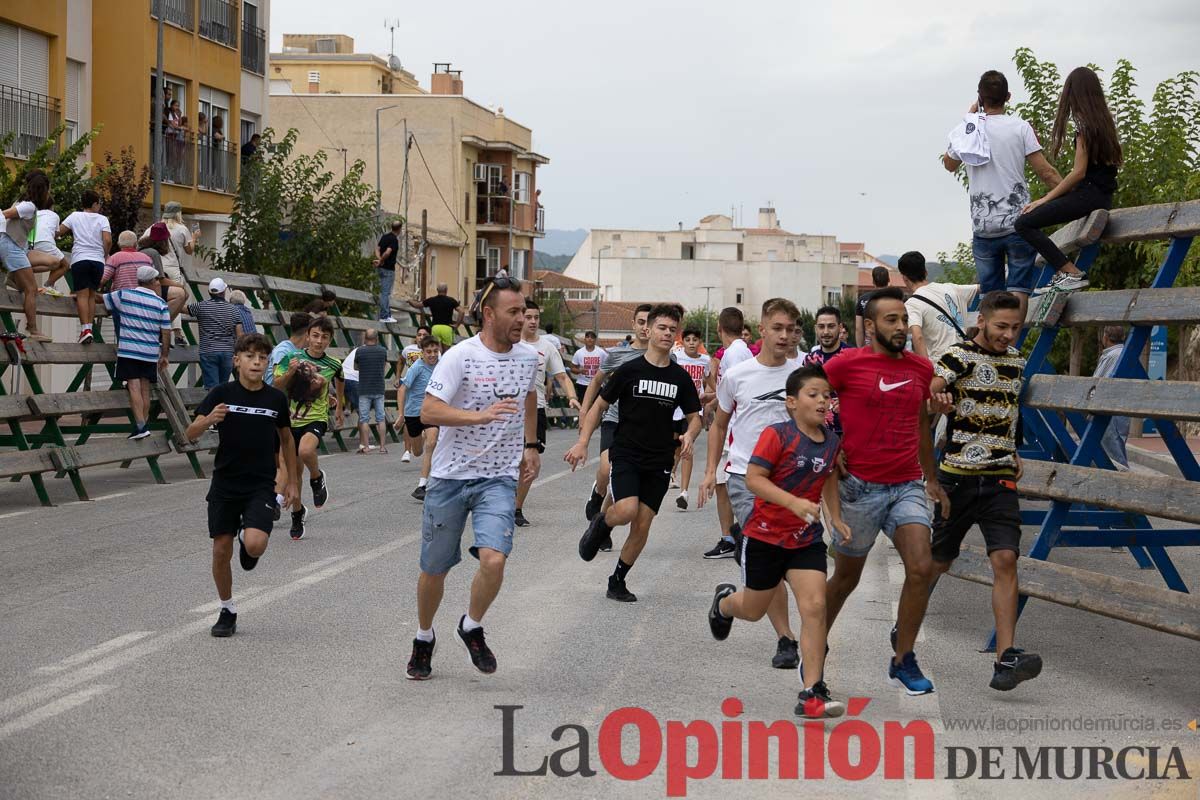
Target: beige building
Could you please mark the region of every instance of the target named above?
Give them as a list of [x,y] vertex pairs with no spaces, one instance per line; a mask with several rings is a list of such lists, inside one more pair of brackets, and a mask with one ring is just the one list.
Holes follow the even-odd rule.
[[[367,182],[379,182],[384,213],[409,217],[413,237],[420,236],[423,213],[426,217],[428,244],[422,264],[409,275],[399,274],[393,295],[401,297],[427,293],[436,283],[445,282],[459,299],[470,298],[487,277],[503,267],[516,277],[528,280],[532,271],[535,240],[544,236],[544,214],[537,186],[537,169],[550,161],[533,150],[532,130],[504,116],[503,109],[493,110],[462,96],[463,77],[448,64],[436,64],[429,92],[402,94],[293,92],[273,81],[270,107],[275,130],[298,129],[297,152],[313,154],[321,150],[330,151],[332,165],[344,154],[348,161],[363,160]],[[407,158],[408,187],[405,191],[405,133],[410,142]],[[381,158],[376,159],[377,135]]]
[[736,306],[755,318],[763,301],[772,297],[787,297],[803,308],[814,309],[857,292],[857,264],[843,263],[835,236],[792,233],[782,228],[774,208],[759,209],[757,228],[735,228],[729,216],[715,214],[703,218],[695,228],[661,231],[593,229],[565,270],[565,275],[599,285],[605,301],[676,301],[691,309]]
[[339,34],[283,34],[283,52],[270,53],[270,73],[273,89],[298,93],[365,94],[423,94],[415,75],[403,69],[397,57],[354,52],[354,38]]

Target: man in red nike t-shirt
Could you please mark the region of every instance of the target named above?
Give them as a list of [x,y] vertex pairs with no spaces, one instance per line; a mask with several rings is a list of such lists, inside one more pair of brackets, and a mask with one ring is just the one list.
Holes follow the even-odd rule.
[[900,597],[893,657],[889,664],[889,679],[912,695],[933,693],[933,684],[922,674],[911,649],[925,612],[932,573],[930,533],[933,514],[931,502],[942,504],[942,514],[948,514],[949,502],[936,477],[928,409],[933,368],[928,360],[905,350],[908,325],[903,295],[897,287],[877,291],[865,308],[864,322],[870,346],[848,351],[824,365],[831,387],[839,397],[847,475],[839,486],[843,517],[854,533],[850,542],[834,540],[835,569],[827,584],[826,600],[828,623],[830,627],[859,580],[869,552],[880,530],[892,540],[905,566],[905,580]]

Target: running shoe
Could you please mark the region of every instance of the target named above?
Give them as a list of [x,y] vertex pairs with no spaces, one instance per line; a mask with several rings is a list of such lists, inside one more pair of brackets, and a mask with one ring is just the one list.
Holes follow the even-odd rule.
[[670,483],[669,488],[681,488],[677,478],[676,473],[672,472],[670,479]]
[[281,519],[282,513],[282,507],[278,500],[273,500],[273,521],[277,522]]
[[899,665],[893,660],[889,660],[888,670],[889,682],[892,686],[904,689],[909,696],[916,696],[933,693],[934,687],[931,681],[924,676],[915,658],[915,653],[909,652],[904,655]]
[[412,493],[412,497],[418,500],[424,502],[426,495],[426,486],[418,486]]
[[436,647],[436,636],[433,641],[427,642],[414,638],[412,653],[407,666],[406,676],[410,680],[428,680],[431,675],[431,659]]
[[603,501],[603,496],[597,493],[595,483],[593,485],[590,497],[585,506],[585,517],[588,522],[591,522],[601,509]]
[[173,339],[173,346],[181,348],[189,346],[187,339],[181,334],[176,334]]
[[1019,648],[1011,647],[1003,652],[1000,659],[994,663],[993,677],[990,682],[990,687],[1000,691],[1010,691],[1023,681],[1035,678],[1040,674],[1043,664],[1040,655],[1028,653]]
[[518,527],[530,526],[530,522],[524,517],[522,509],[516,509],[514,516],[514,524]]
[[40,289],[40,291],[50,297],[61,298],[67,296],[51,286],[45,286]]
[[638,601],[636,595],[629,591],[624,580],[619,579],[614,575],[609,577],[606,597],[616,601],[629,603]]
[[239,546],[239,562],[244,571],[250,571],[254,569],[259,561],[259,557],[254,557],[249,555],[246,550],[244,542],[244,530],[239,530],[237,537]]
[[713,601],[708,614],[708,619],[711,633],[715,640],[724,641],[728,636],[732,626],[733,618],[723,616],[718,609],[721,599],[736,592],[736,587],[731,584],[724,583],[717,586],[714,595]]
[[599,546],[599,552],[612,552],[613,548],[613,541],[610,533],[602,540]]
[[607,529],[603,515],[597,515],[591,522],[579,541],[578,550],[581,559],[588,563],[594,559],[604,540],[604,536],[611,536],[611,529]]
[[1054,291],[1069,292],[1085,288],[1090,284],[1084,274],[1072,274],[1064,272],[1057,272],[1048,285],[1034,290],[1033,295],[1038,296]]
[[465,619],[465,614],[460,619],[454,635],[466,649],[473,665],[481,672],[485,674],[495,673],[497,666],[496,658],[486,644],[483,627],[479,627],[469,632],[465,631],[462,626]]
[[232,636],[236,631],[236,626],[237,614],[229,611],[228,609],[221,608],[217,622],[211,627],[210,632],[213,637],[224,638]]
[[307,513],[307,509],[302,505],[299,511],[294,511],[291,513],[292,521],[290,533],[293,540],[298,541],[304,538],[305,534],[305,521]]
[[131,434],[126,438],[129,440],[139,440],[150,436],[151,433],[147,426],[143,425],[135,428]]
[[329,495],[324,470],[316,478],[310,480],[310,485],[313,493],[314,507],[319,509],[325,505],[328,500]]
[[805,689],[800,692],[794,714],[812,719],[839,717],[845,713],[845,706],[842,702],[832,699],[828,689],[823,681],[819,681],[809,689]]
[[703,554],[703,558],[709,560],[729,558],[734,558],[736,547],[734,543],[722,538],[718,542],[713,548]]
[[779,638],[777,646],[777,651],[772,660],[772,667],[778,669],[796,669],[800,662],[800,658],[797,641],[784,636]]
[[406,449],[403,453],[401,459],[402,463],[410,463],[411,459],[411,455],[410,451]]
[[389,315],[389,316],[381,318],[377,321],[385,323],[396,323],[398,320],[393,316]]
[[676,504],[677,508],[681,511],[687,511],[689,505],[687,496],[681,493],[676,500]]
[[80,332],[78,340],[78,344],[91,344],[94,338],[91,329],[85,329]]

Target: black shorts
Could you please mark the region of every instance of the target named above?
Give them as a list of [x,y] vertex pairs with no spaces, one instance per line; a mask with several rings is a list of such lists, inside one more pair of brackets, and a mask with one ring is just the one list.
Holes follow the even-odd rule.
[[680,438],[685,434],[688,428],[688,421],[686,417],[679,420],[673,420],[672,425],[673,432],[676,438],[675,445],[677,449],[681,446]]
[[273,487],[265,487],[243,498],[208,499],[208,521],[210,538],[226,535],[236,535],[240,529],[258,529],[270,534],[273,526],[275,506],[275,492]]
[[806,546],[798,548],[787,548],[762,541],[745,535],[742,540],[741,564],[744,584],[747,589],[762,591],[773,590],[783,580],[789,570],[814,570],[824,574],[827,570],[827,548],[823,540],[819,539]]
[[972,525],[978,524],[982,532],[987,553],[1005,549],[1020,553],[1021,521],[1018,493],[1011,477],[993,476],[966,476],[940,471],[937,478],[950,499],[951,516],[948,520],[941,517],[939,505],[932,530],[931,551],[934,560],[945,563],[951,562],[959,555],[961,543]]
[[576,397],[580,404],[582,405],[588,386],[574,381],[574,385],[576,393]]
[[414,439],[421,437],[423,433],[427,428],[436,427],[427,425],[422,422],[420,416],[404,416],[404,422],[406,431],[409,437]]
[[87,260],[81,260],[71,265],[72,287],[76,292],[83,289],[99,290],[104,270],[104,265],[101,261]]
[[547,440],[547,416],[544,408],[537,409],[537,421],[536,425],[537,431],[537,442],[544,446]]
[[324,422],[312,422],[300,427],[292,426],[292,435],[297,453],[299,453],[300,446],[302,438],[306,433],[310,433],[317,437],[318,443],[322,440],[328,429],[328,423]]
[[614,441],[618,424],[615,422],[605,421],[601,423],[600,432],[600,453],[608,451],[611,447]]
[[126,381],[133,379],[144,379],[156,385],[158,379],[157,362],[144,361],[137,359],[118,357],[115,372],[116,380]]
[[620,452],[610,452],[610,472],[609,487],[614,503],[630,497],[637,497],[640,503],[644,504],[657,514],[669,486],[671,471],[669,467],[665,469],[644,467],[627,458],[622,458]]

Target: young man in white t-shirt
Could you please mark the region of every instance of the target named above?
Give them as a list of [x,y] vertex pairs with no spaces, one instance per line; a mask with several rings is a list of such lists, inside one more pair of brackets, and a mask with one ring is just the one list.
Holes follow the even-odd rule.
[[[1061,182],[1061,176],[1045,157],[1032,127],[1018,116],[1005,114],[1005,107],[1010,97],[1006,76],[998,71],[989,70],[980,77],[976,102],[971,105],[969,112],[974,114],[981,109],[986,113],[985,129],[990,152],[988,163],[978,166],[966,165],[973,231],[972,248],[981,293],[1005,289],[1018,295],[1022,302],[1022,316],[1033,288],[1036,250],[1014,232],[1013,223],[1031,199],[1025,176],[1026,162],[1049,189]],[[958,153],[949,146],[942,159],[945,169],[955,173],[963,163]]]
[[[711,362],[711,356],[699,352],[702,341],[701,331],[694,329],[686,329],[683,334],[683,350],[675,356],[676,362],[687,371],[695,386],[702,406],[707,404],[710,399],[705,393],[705,386]],[[680,493],[676,500],[676,506],[681,511],[687,511],[689,503],[688,493],[693,469],[693,454],[689,453],[685,456],[677,452],[676,465],[680,471]],[[686,432],[686,420],[681,409],[676,408],[674,419],[676,435],[680,437]]]
[[584,335],[584,346],[576,350],[572,357],[569,368],[574,376],[577,397],[582,401],[586,393],[587,388],[598,373],[606,353],[604,349],[597,346],[597,334],[593,331],[587,331]]
[[481,333],[448,349],[431,375],[421,410],[421,422],[441,429],[425,497],[417,595],[418,628],[406,674],[412,680],[429,679],[436,640],[432,623],[443,596],[446,573],[461,560],[461,538],[470,514],[474,540],[469,551],[480,563],[472,583],[467,613],[461,616],[454,635],[467,650],[474,667],[484,674],[494,673],[497,663],[485,640],[481,621],[501,588],[506,560],[512,548],[517,476],[536,477],[541,465],[536,439],[537,401],[535,386],[539,355],[521,340],[526,300],[519,281],[505,277],[491,279],[480,293]]
[[[709,433],[706,473],[698,491],[700,507],[717,491],[719,473],[726,472],[726,488],[736,522],[740,527],[744,526],[754,506],[754,495],[746,488],[745,477],[748,463],[760,435],[767,426],[789,419],[786,403],[786,384],[788,376],[800,366],[799,360],[787,359],[799,311],[791,301],[775,297],[764,303],[761,316],[762,348],[758,355],[728,370],[717,387],[717,410]],[[793,669],[799,664],[798,643],[789,626],[787,596],[782,583],[767,613],[778,637],[777,651],[771,664],[776,668]],[[722,452],[723,442],[728,442],[728,451]]]
[[95,308],[106,260],[112,245],[111,227],[108,219],[100,213],[100,198],[96,192],[89,189],[82,193],[79,211],[72,212],[59,226],[56,235],[62,237],[69,235],[74,238],[70,256],[72,280],[76,301],[77,312],[81,327],[78,342],[82,344],[92,343]]
[[929,282],[925,257],[917,251],[909,251],[899,258],[898,267],[910,296],[905,304],[909,320],[909,329],[913,352],[928,359],[935,364],[950,347],[964,338],[960,331],[964,332],[969,324],[968,308],[979,293],[979,286]]

